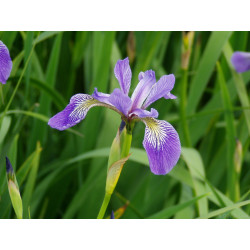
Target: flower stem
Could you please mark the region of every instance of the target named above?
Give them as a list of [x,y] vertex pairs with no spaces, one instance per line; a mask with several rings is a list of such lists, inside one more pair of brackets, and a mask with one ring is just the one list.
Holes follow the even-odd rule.
[[[104,216],[111,197],[118,181],[124,164],[126,161],[128,157],[131,145],[132,139],[132,132],[134,125],[134,123],[127,123],[125,127],[117,134],[118,138],[118,140],[116,136],[111,147],[108,164],[108,170],[106,184],[106,190],[104,199],[100,210],[97,219],[102,219]],[[111,170],[115,168],[115,172]],[[119,149],[118,151],[117,149],[117,145]]]
[[182,69],[181,88],[180,108],[180,117],[181,125],[183,129],[184,141],[184,145],[187,147],[191,147],[192,145],[188,127],[188,125],[186,117],[186,103],[187,87],[188,73],[186,69]]
[[108,205],[111,197],[111,194],[105,193],[105,195],[101,208],[97,217],[97,219],[103,219],[104,216]]

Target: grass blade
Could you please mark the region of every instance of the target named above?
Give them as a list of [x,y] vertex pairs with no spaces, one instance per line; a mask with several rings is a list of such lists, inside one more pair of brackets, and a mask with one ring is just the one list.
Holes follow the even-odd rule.
[[148,217],[147,219],[166,219],[174,215],[178,212],[196,203],[196,202],[209,195],[210,194],[203,194],[203,195],[196,197],[192,199],[191,200],[184,203],[179,204],[171,207],[168,207],[157,213]]
[[210,78],[216,63],[220,55],[225,44],[229,38],[232,32],[222,32],[214,31],[211,35],[204,51],[198,67],[197,72],[192,81],[190,90],[188,98],[187,109],[187,113],[190,114],[194,113],[196,110],[199,102],[201,98],[209,79]]
[[236,184],[236,175],[234,165],[234,158],[235,146],[236,146],[235,142],[236,134],[234,124],[234,116],[233,116],[231,100],[229,94],[225,81],[221,67],[219,63],[217,63],[218,78],[221,90],[221,94],[223,102],[224,107],[227,112],[225,113],[226,129],[227,152],[227,188],[230,197],[234,202],[236,198],[236,192],[235,188]]

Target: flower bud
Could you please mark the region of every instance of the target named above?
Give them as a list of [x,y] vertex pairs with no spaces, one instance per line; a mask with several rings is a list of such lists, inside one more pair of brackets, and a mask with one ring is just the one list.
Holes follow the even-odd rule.
[[113,209],[111,213],[110,219],[115,219]]
[[18,219],[22,219],[23,215],[23,211],[22,200],[20,194],[18,185],[14,171],[10,162],[8,158],[6,156],[6,168],[8,187],[9,193],[12,204],[13,207],[15,212]]
[[188,32],[183,32],[183,36],[182,51],[182,56],[181,65],[182,69],[183,69],[187,70],[189,66],[189,62],[191,53],[192,45],[193,45],[194,33],[195,32],[192,31]]

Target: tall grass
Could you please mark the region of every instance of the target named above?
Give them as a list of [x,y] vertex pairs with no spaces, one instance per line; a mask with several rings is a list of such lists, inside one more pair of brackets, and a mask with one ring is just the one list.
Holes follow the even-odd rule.
[[[108,93],[119,86],[113,72],[116,61],[129,56],[133,74],[131,88],[132,93],[138,81],[138,72],[150,69],[155,70],[157,79],[164,74],[174,73],[177,79],[172,93],[178,97],[176,100],[159,100],[154,106],[159,112],[159,118],[171,122],[178,132],[183,146],[181,158],[175,168],[167,176],[155,176],[150,172],[146,153],[142,145],[145,125],[138,123],[134,129],[131,156],[123,170],[115,192],[109,205],[107,215],[117,210],[116,215],[122,218],[249,218],[250,174],[250,116],[249,93],[250,71],[240,75],[234,71],[229,60],[234,50],[250,51],[249,32],[195,32],[188,69],[184,72],[181,65],[182,56],[183,36],[181,32],[0,32],[0,39],[8,46],[13,62],[13,70],[7,84],[1,86],[3,94],[0,105],[0,218],[15,218],[8,192],[5,167],[5,155],[9,157],[15,171],[23,201],[24,218],[35,218],[96,218],[103,199],[105,186],[107,158],[111,144],[120,123],[120,117],[112,111],[97,107],[90,110],[85,120],[71,129],[61,132],[51,128],[46,124],[49,118],[64,108],[71,96],[77,93],[91,94],[96,86],[99,91]],[[235,164],[236,137],[243,146],[243,158],[240,171]],[[182,102],[181,97],[185,97],[185,103]]]

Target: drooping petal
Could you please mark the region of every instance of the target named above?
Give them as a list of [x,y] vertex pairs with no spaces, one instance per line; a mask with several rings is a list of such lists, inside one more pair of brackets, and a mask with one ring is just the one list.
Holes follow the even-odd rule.
[[238,52],[234,52],[232,56],[231,61],[235,69],[238,73],[241,73],[250,70],[250,53],[244,52],[240,52],[236,51]]
[[70,102],[63,111],[62,111],[58,113],[49,120],[48,125],[52,127],[53,128],[60,130],[64,130],[71,127],[75,125],[85,118],[86,115],[90,108],[94,107],[95,106],[103,106],[114,110],[120,114],[121,114],[119,110],[118,110],[114,107],[105,103],[103,103],[95,99],[91,96],[86,94],[77,94],[72,97],[71,96]]
[[102,93],[103,92],[98,92],[97,88],[95,88],[94,90],[94,94],[93,92],[92,97],[93,97],[97,100],[101,102],[103,102],[109,104],[110,104],[108,100],[110,96],[110,94]]
[[149,161],[150,168],[153,173],[157,175],[164,175],[168,173],[177,163],[180,156],[181,150],[181,146],[178,134],[171,124],[163,120],[157,120],[153,118],[144,118],[140,120],[142,120],[146,125],[144,138],[143,145],[147,153]]
[[158,116],[158,111],[152,108],[151,109],[150,111],[141,109],[135,109],[130,115],[130,117],[134,115],[138,116],[140,118],[150,117],[157,118]]
[[2,41],[0,41],[0,82],[4,84],[5,84],[10,75],[12,68],[12,63],[8,48],[4,45]]
[[155,76],[155,72],[151,70],[149,70],[144,73],[140,73],[139,78],[140,79],[141,79],[133,93],[131,98],[132,102],[132,112],[134,109],[141,108],[142,105],[144,101],[148,96],[150,92],[152,87],[155,83],[156,81]]
[[176,97],[169,92],[173,89],[175,82],[175,76],[172,74],[168,75],[166,75],[162,76],[158,82],[154,84],[146,100],[143,105],[143,108],[146,108],[154,102],[163,97],[164,97],[167,99],[175,99],[173,98],[174,97]]
[[123,93],[124,92],[120,89],[114,89],[114,90],[110,96],[108,100],[108,101],[120,111],[126,116],[127,116],[129,111],[131,107],[132,102],[129,96]]
[[132,75],[129,63],[129,59],[127,58],[123,59],[125,60],[118,60],[114,69],[114,72],[115,76],[119,82],[121,89],[122,90],[124,94],[128,95],[130,87]]

